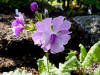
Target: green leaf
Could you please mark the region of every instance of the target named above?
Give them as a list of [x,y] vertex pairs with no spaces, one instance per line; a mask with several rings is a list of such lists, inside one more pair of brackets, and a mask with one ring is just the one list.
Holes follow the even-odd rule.
[[80,64],[80,63],[77,58],[76,55],[76,51],[73,52],[71,51],[66,58],[66,60],[64,64],[59,64],[59,72],[60,70],[62,74],[67,75],[71,75],[71,73],[69,73],[73,70],[77,70],[79,68]]
[[30,31],[36,31],[36,28],[35,23],[34,25],[31,21],[28,25],[27,24],[25,29],[29,30]]
[[67,58],[66,56],[66,60],[68,60],[74,56],[76,56],[76,51],[71,51],[70,53],[69,51]]
[[84,60],[87,54],[86,48],[81,44],[79,45],[80,49],[80,62],[82,63]]
[[38,69],[41,75],[42,72],[46,72],[46,70],[47,72],[46,67],[44,63],[44,60],[43,59],[39,59],[37,62],[38,66]]
[[47,67],[47,59],[44,55],[44,57],[38,60],[37,63],[38,65],[38,69],[40,73],[40,75],[53,75],[58,75],[59,73],[58,69],[52,64],[49,62],[48,61],[49,65],[49,72],[50,70],[49,74],[48,74]]
[[63,3],[58,2],[54,0],[55,1],[50,2],[52,1],[48,1],[48,5],[49,4],[52,6],[62,6]]
[[80,64],[76,56],[73,56],[63,64],[65,65],[62,72],[66,73],[67,72],[71,72],[73,70],[77,70],[79,68]]
[[100,38],[98,38],[98,41],[100,41]]
[[87,54],[87,55],[82,64],[82,67],[85,69],[89,69],[91,65],[95,62],[100,62],[100,41],[99,41],[92,46]]
[[95,75],[100,75],[100,66],[97,66],[99,67],[95,69],[94,74]]
[[42,13],[36,13],[36,18],[38,21],[42,21]]
[[95,61],[100,63],[100,41],[98,41],[95,45],[94,43],[94,47],[93,45],[90,50],[94,51],[93,52],[94,61]]

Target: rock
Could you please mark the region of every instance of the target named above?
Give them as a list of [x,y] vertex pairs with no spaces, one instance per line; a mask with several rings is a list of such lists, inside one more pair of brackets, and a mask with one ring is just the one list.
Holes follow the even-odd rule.
[[[78,30],[79,32],[84,32],[86,34],[83,34],[83,38],[86,37],[88,38],[88,41],[89,39],[92,45],[96,42],[97,42],[100,37],[100,16],[98,15],[90,15],[88,16],[79,16],[73,17],[74,22],[78,23],[76,24],[78,28]],[[86,40],[85,42],[87,42]],[[81,34],[82,33],[80,33],[80,34]]]
[[79,27],[81,29],[89,33],[90,34],[100,34],[100,16],[98,15],[92,15],[88,16],[77,16],[72,19],[79,24],[80,24]]

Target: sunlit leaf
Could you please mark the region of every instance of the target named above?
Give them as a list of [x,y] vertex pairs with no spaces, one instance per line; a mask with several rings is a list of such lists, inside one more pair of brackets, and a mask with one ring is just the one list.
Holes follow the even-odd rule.
[[92,46],[87,54],[87,55],[82,64],[82,67],[85,69],[89,69],[91,65],[95,62],[100,62],[100,41],[99,41]]
[[84,60],[87,54],[86,48],[81,44],[79,45],[80,49],[80,62],[82,63]]

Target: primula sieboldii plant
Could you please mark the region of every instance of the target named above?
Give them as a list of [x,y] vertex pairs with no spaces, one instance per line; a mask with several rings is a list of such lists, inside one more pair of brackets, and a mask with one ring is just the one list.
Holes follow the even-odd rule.
[[[60,17],[52,18],[45,18],[44,20],[40,21],[39,20],[36,24],[36,29],[37,29],[34,33],[32,37],[32,38],[34,42],[34,44],[41,46],[41,48],[45,51],[43,52],[48,52],[49,49],[51,53],[54,54],[64,51],[64,45],[66,45],[70,39],[71,37],[69,34],[72,32],[69,32],[70,26],[71,28],[71,24],[68,20],[64,20],[64,17],[62,16],[58,16]],[[18,37],[23,30],[24,28],[24,21],[23,14],[19,13],[17,18],[16,16],[15,18],[17,19],[12,22],[13,31],[15,36]],[[32,11],[35,11],[33,12],[37,11],[38,7],[37,3],[36,2],[32,2],[30,6]],[[45,10],[46,13],[49,11]]]
[[17,18],[16,16],[15,18],[17,19],[13,21],[12,24],[12,28],[15,36],[18,37],[23,30],[24,28],[24,21],[23,14],[19,13]]
[[[31,23],[25,26],[24,21],[23,14],[19,13],[17,17],[14,17],[17,19],[13,21],[12,24],[12,28],[15,36],[18,37],[20,35],[24,28],[35,32],[33,33],[32,37],[32,41],[33,40],[35,45],[41,46],[41,47],[44,51],[45,53],[46,51],[47,60],[46,58],[47,62],[46,64],[47,70],[46,70],[48,74],[49,75],[50,72],[49,71],[50,67],[49,69],[49,58],[48,51],[50,50],[51,53],[54,54],[64,51],[64,45],[66,45],[71,38],[69,30],[71,26],[71,23],[67,20],[65,20],[65,17],[61,16],[60,16],[53,18],[47,18],[48,14],[49,16],[48,12],[49,13],[47,9],[44,10],[44,14],[36,12],[38,11],[38,6],[36,2],[32,2],[34,3],[31,3],[30,7],[32,11],[36,16],[36,18],[38,22],[35,24]],[[45,18],[43,21],[43,17]]]
[[38,4],[36,2],[32,2],[34,3],[31,3],[30,7],[31,9],[31,11],[35,13],[38,9]]
[[52,54],[58,53],[64,51],[64,45],[67,44],[71,37],[69,34],[72,32],[69,32],[70,26],[71,28],[71,23],[68,21],[63,19],[65,18],[62,16],[60,16],[58,17],[51,19],[53,18],[47,18],[45,19],[41,22],[37,22],[36,25],[37,30],[35,32],[32,37],[32,38],[34,42],[34,44],[36,44],[42,47],[40,48],[43,48],[44,52],[47,52],[49,49]]

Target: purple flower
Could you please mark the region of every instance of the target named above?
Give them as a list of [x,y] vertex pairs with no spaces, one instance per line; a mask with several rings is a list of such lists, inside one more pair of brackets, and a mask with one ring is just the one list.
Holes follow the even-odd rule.
[[38,6],[36,2],[32,2],[34,3],[31,3],[30,7],[33,12],[36,12],[38,10]]
[[33,34],[32,38],[34,42],[34,44],[38,44],[36,45],[41,46],[41,49],[42,47],[44,51],[47,52],[49,49],[52,54],[54,54],[60,52],[62,52],[64,49],[64,45],[67,44],[71,37],[69,34],[72,32],[69,32],[70,26],[71,28],[71,23],[68,21],[63,19],[65,18],[62,16],[58,16],[60,17],[53,18],[55,19],[49,18],[44,19],[42,22],[37,22],[36,25],[37,31]]
[[16,16],[15,18],[17,19],[12,22],[13,31],[15,36],[18,37],[24,28],[24,23],[23,14],[19,13],[17,18]]
[[48,14],[48,10],[46,9],[44,9],[44,14]]

